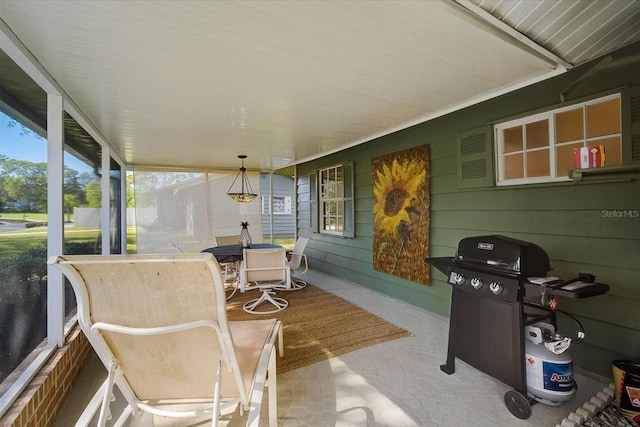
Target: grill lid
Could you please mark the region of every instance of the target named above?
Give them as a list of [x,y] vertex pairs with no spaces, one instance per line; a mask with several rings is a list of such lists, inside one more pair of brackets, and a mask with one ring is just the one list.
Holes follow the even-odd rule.
[[480,268],[493,271],[502,274],[516,275],[524,277],[545,276],[551,269],[548,256],[544,250],[536,244],[500,235],[490,235],[488,236],[476,236],[463,238],[458,244],[454,260],[455,264],[465,264],[472,268]]

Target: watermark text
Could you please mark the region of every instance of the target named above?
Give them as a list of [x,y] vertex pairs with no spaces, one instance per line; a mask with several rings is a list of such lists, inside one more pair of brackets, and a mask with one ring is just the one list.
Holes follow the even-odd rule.
[[636,209],[635,210],[601,210],[601,214],[603,218],[640,218],[640,210]]

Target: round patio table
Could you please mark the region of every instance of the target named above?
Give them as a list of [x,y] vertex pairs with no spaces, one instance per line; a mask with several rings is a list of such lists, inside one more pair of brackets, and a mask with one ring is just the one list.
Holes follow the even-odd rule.
[[[208,248],[203,250],[202,252],[207,252],[213,254],[219,263],[230,263],[240,261],[243,259],[243,248],[238,244],[233,245],[225,245]],[[251,244],[249,249],[257,249],[280,248],[282,247],[275,244],[261,243],[259,244]]]

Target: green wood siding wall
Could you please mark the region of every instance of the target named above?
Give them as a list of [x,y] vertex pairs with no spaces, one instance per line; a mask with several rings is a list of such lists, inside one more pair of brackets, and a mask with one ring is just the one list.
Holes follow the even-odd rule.
[[[592,272],[599,281],[611,285],[610,293],[602,296],[581,300],[559,299],[559,308],[572,313],[580,319],[586,330],[585,342],[572,346],[571,353],[577,366],[611,377],[611,361],[616,358],[640,358],[640,216],[608,216],[607,212],[637,212],[640,208],[640,176],[632,180],[601,183],[532,185],[501,188],[494,187],[464,188],[459,182],[459,139],[461,133],[510,118],[560,106],[560,93],[591,69],[588,64],[555,78],[305,164],[298,165],[298,233],[311,239],[306,251],[312,266],[444,316],[449,316],[451,290],[441,273],[432,268],[432,286],[425,286],[376,271],[372,267],[372,196],[371,159],[376,156],[424,144],[431,144],[431,256],[453,256],[458,240],[471,235],[502,234],[539,244],[550,256],[554,275],[569,279],[583,271]],[[355,238],[343,238],[315,233],[310,229],[309,176],[311,170],[353,159],[355,166]],[[609,68],[575,85],[565,98],[566,103],[625,87],[640,86],[640,61],[631,59],[640,55],[640,44],[617,51]],[[560,315],[560,331],[574,338],[576,331],[573,322]],[[632,162],[630,129],[625,129],[624,142],[628,148],[627,162]]]

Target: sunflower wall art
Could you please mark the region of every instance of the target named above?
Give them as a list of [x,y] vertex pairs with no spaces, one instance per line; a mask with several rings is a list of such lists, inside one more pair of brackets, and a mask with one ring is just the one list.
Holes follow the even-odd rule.
[[426,145],[372,158],[373,205],[373,269],[426,285],[430,285],[430,266],[423,260],[429,256],[430,194],[430,145]]

